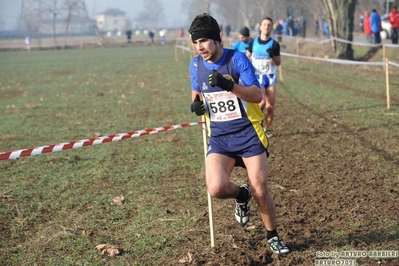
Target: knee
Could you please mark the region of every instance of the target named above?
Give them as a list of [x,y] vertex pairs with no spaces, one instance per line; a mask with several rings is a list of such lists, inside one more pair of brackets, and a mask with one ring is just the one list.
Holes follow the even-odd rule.
[[259,189],[251,191],[252,196],[257,203],[259,205],[263,205],[269,201],[272,200],[272,197],[269,190],[265,188],[263,189]]
[[266,110],[268,113],[272,113],[274,110],[274,106],[272,105],[268,105],[266,106]]
[[226,194],[224,190],[221,186],[217,186],[211,185],[213,186],[208,186],[207,189],[211,197],[218,198],[216,199],[221,199],[225,198],[225,194]]
[[252,189],[251,194],[253,198],[257,203],[262,202],[263,202],[265,198],[265,194],[267,194],[261,191],[257,191],[259,190],[253,191]]

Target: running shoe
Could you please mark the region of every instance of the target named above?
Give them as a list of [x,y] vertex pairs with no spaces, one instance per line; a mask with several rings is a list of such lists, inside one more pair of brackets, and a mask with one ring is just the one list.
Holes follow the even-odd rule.
[[247,201],[243,202],[240,202],[236,200],[235,217],[239,224],[244,225],[249,222],[250,212],[249,202],[251,198],[250,186],[249,188],[248,184],[245,184],[240,187],[244,187],[248,192],[249,197],[248,197]]
[[268,138],[272,137],[273,135],[272,131],[270,130],[266,130],[265,133]]
[[288,248],[284,243],[281,238],[280,238],[276,236],[268,240],[269,245],[273,253],[279,255],[285,255],[289,253],[289,249]]

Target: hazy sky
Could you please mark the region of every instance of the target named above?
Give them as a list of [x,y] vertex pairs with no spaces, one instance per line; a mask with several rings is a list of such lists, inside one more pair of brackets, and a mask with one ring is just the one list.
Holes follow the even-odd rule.
[[[89,14],[92,15],[94,9],[94,13],[99,13],[106,10],[108,8],[117,8],[127,13],[127,17],[134,18],[134,16],[144,10],[143,3],[145,1],[152,1],[150,0],[93,0],[85,0],[88,10]],[[174,27],[184,26],[181,24],[187,24],[187,18],[186,14],[183,14],[181,6],[184,0],[159,0],[163,5],[166,22],[167,26],[176,26]]]
[[[125,12],[128,18],[133,18],[144,9],[142,0],[85,0],[87,7],[90,16],[104,11],[108,8],[117,8]],[[0,0],[0,30],[8,30],[15,29],[17,22],[21,12],[22,0]],[[166,21],[165,22],[167,27],[178,27],[187,25],[187,15],[182,12],[181,4],[183,0],[159,0],[163,3],[165,17]],[[150,0],[143,0],[146,1],[152,1]]]
[[21,1],[19,0],[0,0],[0,29],[4,30],[8,30],[14,28],[15,28],[16,23],[20,13],[21,5]]

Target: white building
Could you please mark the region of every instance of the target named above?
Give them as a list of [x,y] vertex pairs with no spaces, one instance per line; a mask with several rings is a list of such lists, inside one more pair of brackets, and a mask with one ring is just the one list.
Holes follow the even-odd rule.
[[101,13],[97,14],[97,28],[98,28],[100,32],[106,32],[109,34],[115,34],[120,35],[126,31],[126,13],[117,9],[107,9],[107,10]]

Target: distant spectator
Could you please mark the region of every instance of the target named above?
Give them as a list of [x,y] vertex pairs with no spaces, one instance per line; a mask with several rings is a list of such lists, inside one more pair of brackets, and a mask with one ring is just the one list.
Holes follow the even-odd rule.
[[104,39],[104,34],[100,34],[99,39],[99,40],[98,44],[100,48],[104,48],[105,38]]
[[317,20],[316,18],[314,22],[315,31],[315,35],[318,36],[319,34],[320,27],[319,22],[318,18]]
[[150,30],[149,32],[149,36],[151,44],[154,44],[154,32]]
[[291,35],[295,36],[299,35],[301,33],[302,27],[301,22],[300,24],[300,19],[298,18],[294,18],[294,23],[293,34]]
[[399,13],[397,10],[397,6],[393,4],[392,9],[388,16],[388,19],[391,25],[391,34],[392,44],[398,44],[399,26]]
[[372,43],[373,41],[371,28],[370,19],[370,12],[366,11],[364,17],[364,23],[363,21],[364,27],[364,34],[366,35],[366,39],[368,43]]
[[127,42],[130,43],[131,43],[132,30],[130,29],[129,28],[126,32],[127,38]]
[[30,36],[27,36],[25,39],[25,48],[28,52],[29,51],[31,50],[30,41]]
[[280,44],[282,42],[283,32],[283,20],[279,20],[277,23],[274,33],[275,33],[275,36],[277,36],[277,40]]
[[364,18],[363,14],[360,14],[359,21],[359,25],[361,33],[364,33]]
[[178,36],[181,38],[185,37],[184,36],[184,29],[182,28],[180,28],[178,32]]
[[287,19],[284,19],[283,22],[282,26],[283,28],[283,33],[285,36],[289,36],[288,24]]
[[185,43],[184,36],[184,29],[182,28],[181,27],[178,31],[178,35],[179,37],[178,42],[182,45],[186,44]]
[[227,25],[226,25],[225,29],[226,37],[230,37],[231,27],[229,24]]
[[306,38],[306,34],[307,20],[304,18],[303,17],[302,24],[302,37],[305,38]]
[[381,43],[381,38],[380,34],[381,30],[381,18],[376,9],[373,9],[371,14],[370,17],[370,21],[371,29],[373,36],[373,42],[374,44],[378,44]]
[[165,43],[165,39],[166,31],[165,29],[161,29],[163,30],[159,31],[160,40],[162,45],[166,44]]
[[322,20],[323,22],[322,26],[323,32],[323,33],[327,39],[330,39],[330,35],[328,22],[323,18]]
[[286,35],[293,36],[294,36],[293,31],[294,33],[294,21],[292,17],[293,16],[289,16],[288,18],[287,25],[288,34]]

